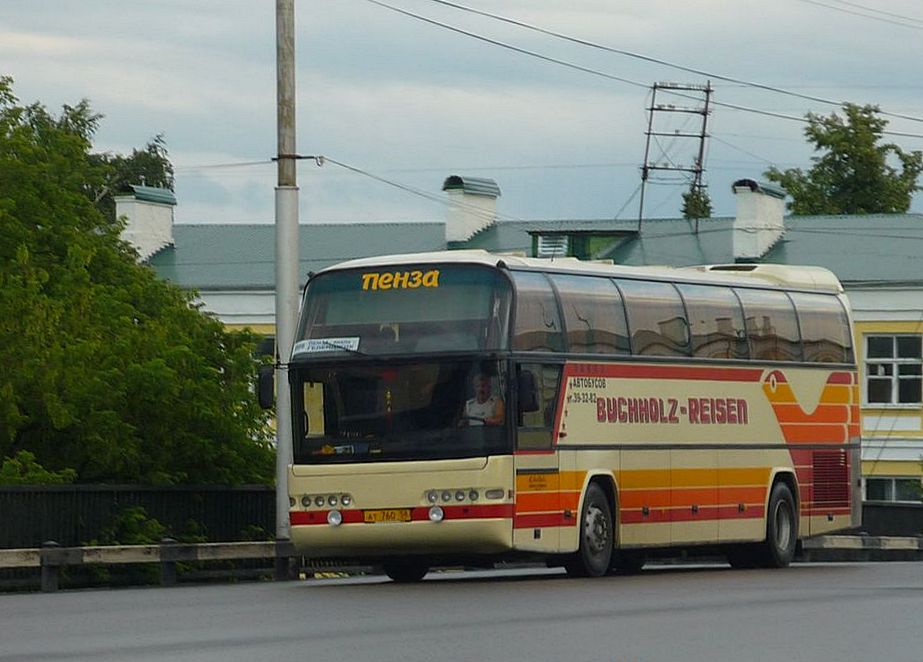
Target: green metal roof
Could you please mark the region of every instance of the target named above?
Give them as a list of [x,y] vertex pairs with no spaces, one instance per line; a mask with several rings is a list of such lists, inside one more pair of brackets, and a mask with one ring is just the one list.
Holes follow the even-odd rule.
[[[923,214],[786,217],[786,233],[761,262],[823,266],[834,272],[845,285],[923,284]],[[499,221],[465,242],[453,242],[448,248],[480,248],[494,252],[518,252],[530,256],[532,248],[532,233],[613,233],[613,242],[597,257],[608,257],[620,265],[685,265],[734,263],[732,217],[700,219],[698,234],[694,222],[681,219],[645,220],[637,237],[637,220],[563,220]],[[155,254],[149,262],[161,276],[185,287],[200,289],[272,289],[274,281],[274,225],[175,225],[174,230],[175,245]],[[302,225],[300,235],[300,276],[303,283],[307,273],[347,259],[388,254],[445,250],[445,225],[442,221],[419,223],[379,223]]]
[[[184,287],[202,290],[225,289],[273,289],[275,280],[275,226],[271,224],[217,224],[183,225],[174,225],[174,244],[155,254],[148,262],[162,277]],[[302,284],[306,282],[308,273],[345,260],[376,255],[445,250],[444,222],[413,223],[302,224],[299,233],[299,277]]]
[[775,198],[784,200],[788,196],[788,192],[780,186],[773,183],[762,181],[758,181],[751,179],[741,179],[734,182],[732,186],[732,190],[741,187],[746,187],[755,192],[760,192]]
[[[895,214],[887,215],[791,216],[785,218],[786,233],[761,261],[767,263],[822,266],[834,272],[843,284],[862,285],[911,283],[923,284],[923,214]],[[700,219],[698,235],[694,233],[694,222],[680,219],[645,221],[639,239],[623,242],[611,256],[617,264],[648,265],[660,264],[678,266],[734,262],[733,247],[732,218]]]
[[501,195],[500,189],[498,185],[493,179],[453,175],[448,177],[444,182],[442,190],[461,190],[467,193],[474,195],[497,197]]
[[174,206],[178,203],[175,196],[171,190],[165,188],[140,185],[129,185],[132,193],[127,195],[131,195],[138,200],[171,205]]

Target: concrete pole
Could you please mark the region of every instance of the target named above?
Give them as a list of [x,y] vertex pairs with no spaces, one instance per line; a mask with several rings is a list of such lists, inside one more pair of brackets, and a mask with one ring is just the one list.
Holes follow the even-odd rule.
[[[275,189],[276,243],[275,332],[277,358],[276,383],[277,454],[276,465],[276,536],[281,542],[290,538],[288,483],[288,472],[292,457],[293,427],[288,363],[291,355],[298,309],[299,268],[298,263],[298,191],[296,180],[294,19],[294,0],[276,0],[277,44],[277,71],[278,183]],[[277,564],[277,576],[284,570]]]

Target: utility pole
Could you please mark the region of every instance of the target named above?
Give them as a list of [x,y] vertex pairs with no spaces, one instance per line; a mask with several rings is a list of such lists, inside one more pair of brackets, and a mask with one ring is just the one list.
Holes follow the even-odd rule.
[[[644,160],[641,170],[642,181],[640,195],[638,227],[640,233],[643,218],[645,191],[647,181],[651,171],[678,171],[692,174],[691,190],[700,191],[706,186],[703,182],[705,143],[707,136],[707,120],[711,111],[710,103],[713,90],[709,82],[705,85],[685,84],[662,82],[652,85],[651,104],[649,108],[649,121],[646,133],[646,142]],[[686,166],[674,164],[668,160],[667,163],[650,162],[650,144],[652,138],[667,137],[677,139],[695,139],[699,142],[697,155],[692,166]],[[679,130],[669,131],[658,131],[655,125],[655,113],[682,113],[702,115],[700,132],[690,133]],[[700,95],[702,99],[702,106],[678,106],[674,104],[657,103],[657,93],[661,90],[672,92],[686,92],[692,95]],[[694,230],[698,233],[698,218]]]
[[[294,29],[294,0],[276,0],[277,56],[277,120],[278,142],[277,156],[278,178],[275,191],[276,259],[275,288],[276,412],[276,542],[287,542],[290,538],[288,480],[289,465],[292,460],[293,432],[291,398],[289,384],[289,369],[298,305],[299,268],[298,239],[298,189],[296,180],[295,84]],[[277,556],[275,577],[282,580],[288,576],[288,559]]]

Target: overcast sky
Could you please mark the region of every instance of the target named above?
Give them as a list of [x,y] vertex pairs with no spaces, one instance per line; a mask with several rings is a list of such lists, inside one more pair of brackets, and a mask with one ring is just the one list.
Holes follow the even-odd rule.
[[[362,0],[296,0],[297,124],[299,154],[321,155],[437,198],[437,202],[327,162],[322,168],[307,160],[299,164],[302,223],[444,219],[442,181],[450,174],[492,177],[503,190],[497,209],[503,219],[636,218],[651,83],[667,81],[704,85],[708,77],[581,45],[426,0],[381,0],[388,4],[487,38],[597,72],[579,71],[435,26]],[[276,170],[269,160],[276,151],[275,96],[275,9],[273,0],[44,0],[4,1],[0,10],[0,73],[14,76],[16,95],[24,102],[41,101],[54,110],[85,98],[105,117],[97,136],[97,149],[127,152],[163,132],[176,170],[177,223],[272,222]],[[825,99],[879,104],[883,110],[922,120],[889,117],[889,130],[923,136],[923,5],[917,0],[736,0],[458,0],[462,4],[587,41],[707,72]],[[809,168],[811,152],[803,137],[804,123],[717,105],[708,120],[706,176],[716,215],[734,215],[731,182],[742,177],[759,178],[768,166]],[[835,106],[711,78],[715,101],[799,118],[809,111],[828,114]],[[644,204],[646,217],[679,216],[682,181],[650,183]],[[651,146],[650,162],[690,165],[699,145],[695,139],[662,138]],[[700,115],[655,113],[654,130],[699,132]],[[904,150],[923,150],[923,137],[892,137]],[[658,102],[696,107],[697,100],[658,95]],[[660,179],[683,180],[680,173],[663,172]],[[912,211],[923,211],[923,196],[917,194]]]

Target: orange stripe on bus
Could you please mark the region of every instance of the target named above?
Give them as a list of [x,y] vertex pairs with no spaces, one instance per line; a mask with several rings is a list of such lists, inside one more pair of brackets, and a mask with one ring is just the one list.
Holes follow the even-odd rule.
[[784,438],[787,442],[796,443],[808,443],[833,442],[839,443],[847,441],[847,425],[840,425],[787,424],[781,426]]
[[694,488],[666,490],[636,490],[621,492],[620,497],[620,508],[624,509],[677,507],[697,505],[702,507],[720,505],[736,505],[740,503],[764,503],[766,487],[731,487],[719,488],[714,486],[706,488]]
[[560,489],[560,476],[556,473],[551,473],[547,474],[521,474],[516,476],[516,487],[517,493],[530,492],[536,491],[539,492],[554,491]]
[[850,408],[842,405],[832,405],[820,404],[811,414],[806,414],[799,404],[776,404],[773,408],[777,419],[780,424],[809,422],[826,424],[835,423],[848,423],[850,418]]
[[551,493],[522,493],[517,495],[516,508],[516,513],[529,512],[543,512],[568,508],[573,510],[577,507],[580,496],[578,493],[566,492],[553,492]]

